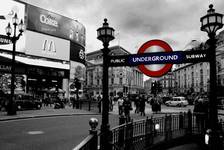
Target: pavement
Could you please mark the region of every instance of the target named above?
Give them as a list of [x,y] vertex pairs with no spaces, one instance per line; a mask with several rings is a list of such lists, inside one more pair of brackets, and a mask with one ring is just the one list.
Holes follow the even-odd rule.
[[[93,112],[85,110],[77,109],[73,109],[72,107],[68,106],[67,106],[63,109],[55,109],[52,107],[43,107],[39,110],[31,110],[17,111],[17,114],[12,116],[7,115],[7,112],[3,111],[0,111],[0,121],[7,121],[21,119],[37,118],[44,117],[51,117],[62,116],[81,115],[102,115],[99,113]],[[193,143],[192,144],[188,144],[183,146],[179,146],[174,148],[168,149],[171,150],[194,150],[198,149],[197,145]],[[174,113],[179,111],[177,110],[169,110],[165,109],[161,111],[165,113]],[[113,111],[109,113],[112,114],[118,114],[118,109],[117,105],[115,105]],[[152,114],[152,112],[150,106],[146,106],[146,114]],[[131,112],[131,114],[134,114],[134,108]]]
[[[8,116],[6,111],[0,111],[0,121],[5,121],[21,119],[35,118],[44,117],[64,116],[75,115],[101,115],[101,114],[96,112],[84,110],[82,109],[74,109],[71,107],[67,105],[66,105],[64,109],[54,109],[53,106],[44,106],[39,110],[31,110],[17,111],[17,113],[18,114],[10,116],[9,114]],[[177,109],[170,109],[162,108],[161,114],[162,113],[177,113],[181,111]],[[118,107],[116,102],[113,108],[113,111],[110,111],[110,114],[118,115]],[[151,106],[148,104],[146,104],[146,108],[145,111],[146,115],[149,114],[151,114],[152,116],[153,112],[151,110]],[[132,104],[133,106],[133,110],[129,113],[134,114],[135,109],[134,104]],[[185,111],[187,111],[186,109]]]
[[[66,105],[64,109],[54,109],[53,106],[44,106],[39,110],[31,110],[17,111],[17,114],[15,115],[9,116],[6,111],[0,111],[0,121],[4,121],[22,119],[34,118],[43,117],[49,117],[60,116],[79,115],[101,115],[100,113],[92,111],[89,111],[81,109],[74,109],[71,107],[67,105]],[[189,109],[193,110],[193,106],[189,106],[188,108],[179,107],[181,108],[175,107],[175,109],[174,109],[164,106],[163,105],[160,114],[166,113],[164,114],[171,113],[178,113],[182,111],[185,112],[189,111],[187,110]],[[149,116],[154,115],[149,104],[146,104],[146,107],[145,112],[148,117],[149,113],[151,115]],[[109,113],[114,115],[118,115],[118,107],[116,102],[113,108],[113,111],[110,111]],[[133,108],[133,110],[129,113],[132,115],[136,115],[134,112],[135,109],[134,104],[132,104]],[[223,118],[224,116],[224,110],[218,112],[222,114],[223,114]]]
[[55,109],[52,107],[47,107],[43,106],[40,110],[31,110],[17,111],[17,114],[15,115],[7,115],[7,112],[5,111],[0,111],[0,121],[5,121],[21,119],[35,118],[44,117],[64,116],[75,115],[94,115],[99,114],[99,113],[87,111],[88,110],[74,109],[69,106],[67,106],[63,109]]

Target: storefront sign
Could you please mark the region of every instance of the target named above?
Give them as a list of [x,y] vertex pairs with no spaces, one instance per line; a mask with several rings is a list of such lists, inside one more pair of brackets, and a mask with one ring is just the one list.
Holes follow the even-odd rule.
[[62,78],[68,77],[68,71],[64,70],[63,70],[48,68],[28,66],[26,72],[27,70],[27,75],[37,76],[52,77],[64,77]]
[[81,45],[84,47],[85,47],[85,28],[82,24],[77,21],[46,10],[27,4],[27,12],[28,18],[27,29],[30,30],[44,33],[58,37],[66,39],[71,40],[71,41]]
[[9,37],[5,35],[0,35],[0,45],[11,44],[12,43]]
[[6,65],[0,64],[0,71],[6,72],[10,72],[11,70],[11,66],[10,65]]
[[55,59],[68,61],[69,60],[70,50],[70,41],[43,34],[27,30],[26,33],[26,40],[25,47],[26,49],[25,54],[33,55],[34,56],[38,56],[42,57]]

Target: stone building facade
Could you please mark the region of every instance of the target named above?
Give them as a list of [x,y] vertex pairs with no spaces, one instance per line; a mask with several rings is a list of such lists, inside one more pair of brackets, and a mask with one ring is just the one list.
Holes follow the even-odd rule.
[[[117,93],[129,94],[127,93],[133,94],[137,94],[143,91],[143,73],[140,72],[137,67],[131,67],[126,66],[122,67],[109,67],[109,72],[108,70],[109,76],[109,95],[117,96],[119,94]],[[85,89],[89,95],[95,96],[100,95],[102,95],[102,84],[103,70],[102,63],[103,59],[101,49],[90,53],[87,53],[86,58],[87,62],[86,71],[86,82]],[[114,46],[109,48],[110,50],[109,56],[110,55],[126,55],[130,54],[128,51],[123,48],[119,46]]]

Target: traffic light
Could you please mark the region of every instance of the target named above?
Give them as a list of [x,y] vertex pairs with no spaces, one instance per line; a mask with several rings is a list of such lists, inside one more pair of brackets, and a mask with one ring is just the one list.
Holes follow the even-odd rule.
[[160,82],[155,81],[152,83],[151,90],[151,94],[154,94],[155,95],[162,92],[162,86]]
[[157,91],[156,89],[156,85],[157,85],[156,81],[152,83],[151,90],[151,94],[154,94],[155,95]]
[[75,83],[75,87],[77,90],[81,89],[81,83],[79,79],[77,78],[75,78],[74,83]]
[[158,93],[162,92],[162,86],[160,82],[158,82],[157,85],[157,89]]

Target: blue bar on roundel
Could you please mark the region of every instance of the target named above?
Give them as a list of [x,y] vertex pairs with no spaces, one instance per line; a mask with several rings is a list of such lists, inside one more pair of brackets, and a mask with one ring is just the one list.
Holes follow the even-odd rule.
[[176,51],[178,52],[162,52],[152,53],[148,53],[132,55],[128,58],[128,63],[131,65],[138,65],[143,64],[147,65],[148,64],[166,64],[170,63],[171,64],[175,64],[182,63],[184,57],[183,56],[184,54],[180,51]]

